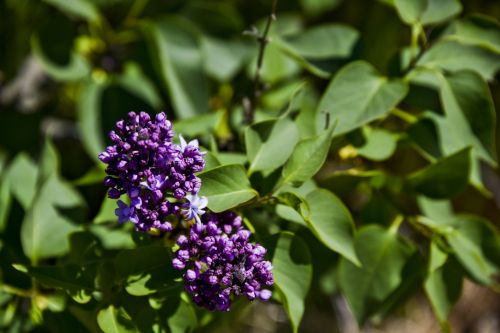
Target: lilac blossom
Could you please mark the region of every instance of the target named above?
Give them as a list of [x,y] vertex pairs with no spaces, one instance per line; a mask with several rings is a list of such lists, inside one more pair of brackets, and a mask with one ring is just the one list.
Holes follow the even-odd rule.
[[231,306],[231,297],[243,295],[250,300],[258,299],[267,301],[273,293],[268,289],[273,283],[272,266],[270,262],[263,260],[267,250],[260,245],[249,242],[251,233],[242,226],[242,219],[233,212],[228,211],[219,214],[207,213],[201,217],[201,221],[192,226],[189,232],[189,236],[180,235],[177,241],[179,247],[172,262],[174,268],[184,271],[183,277],[186,291],[190,294],[195,303],[212,311],[229,311]]
[[[153,228],[163,231],[171,231],[183,216],[181,208],[185,208],[190,199],[199,192],[201,185],[201,181],[195,174],[203,170],[205,163],[202,153],[199,149],[197,139],[188,143],[180,136],[180,145],[173,142],[174,134],[171,123],[163,112],[156,115],[153,120],[146,112],[129,112],[127,121],[121,120],[116,123],[116,128],[108,134],[112,142],[99,156],[100,160],[107,164],[106,172],[108,175],[103,183],[109,188],[108,196],[113,199],[118,199],[123,195],[127,195],[130,199],[130,205],[126,205],[123,201],[118,201],[118,208],[115,212],[120,222],[132,221],[138,231],[149,231]],[[188,206],[191,219],[196,219],[195,214],[203,213],[203,207],[198,206]]]

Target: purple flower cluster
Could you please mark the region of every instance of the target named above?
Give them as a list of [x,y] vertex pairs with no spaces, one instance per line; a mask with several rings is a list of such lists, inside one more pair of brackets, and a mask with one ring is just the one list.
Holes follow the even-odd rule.
[[160,113],[153,119],[145,112],[138,113],[130,112],[127,121],[120,120],[116,124],[116,129],[110,132],[109,136],[113,144],[107,147],[105,151],[99,155],[99,159],[108,165],[106,169],[107,176],[104,183],[109,189],[108,196],[114,199],[119,199],[122,195],[127,194],[130,200],[130,205],[118,200],[118,207],[115,212],[120,223],[130,221],[135,224],[136,230],[147,232],[153,228],[163,231],[171,231],[173,227],[172,223],[180,218],[199,220],[198,214],[203,214],[207,201],[197,197],[202,181],[194,174],[203,170],[205,162],[196,140],[188,143],[179,135],[180,145],[172,142],[174,135],[171,122],[167,119],[165,113]]
[[232,212],[228,211],[218,214],[209,213],[202,216],[201,221],[197,223],[190,229],[188,237],[181,235],[177,241],[179,247],[172,262],[174,268],[184,271],[183,277],[186,289],[191,295],[195,303],[212,311],[229,311],[231,304],[231,295],[244,295],[250,300],[258,299],[267,300],[273,295],[269,289],[265,289],[273,284],[272,266],[270,262],[263,260],[267,250],[260,245],[249,242],[250,232],[243,227],[241,217]]

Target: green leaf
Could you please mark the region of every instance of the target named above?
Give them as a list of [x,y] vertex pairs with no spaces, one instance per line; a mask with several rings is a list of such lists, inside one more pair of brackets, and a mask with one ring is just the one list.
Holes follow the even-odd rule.
[[188,303],[181,299],[177,308],[175,311],[167,320],[171,333],[181,333],[190,332],[197,327],[197,319],[196,314],[192,306]]
[[93,224],[89,226],[89,230],[99,239],[105,249],[112,250],[119,250],[123,249],[134,248],[135,244],[131,236],[132,230],[133,229],[130,224],[123,226],[118,225],[117,222],[112,222],[114,223],[108,225],[102,224]]
[[69,64],[65,66],[61,66],[51,61],[44,53],[43,48],[37,35],[33,35],[31,39],[31,48],[34,55],[45,72],[54,79],[58,81],[73,81],[81,79],[85,77],[89,74],[91,69],[90,66],[84,58],[79,54],[75,52],[71,52],[70,57]]
[[206,79],[203,73],[203,68],[201,47],[196,37],[192,25],[186,21],[172,17],[158,22],[150,22],[146,24],[146,29],[151,38],[153,47],[152,54],[156,59],[158,63],[161,76],[169,92],[176,115],[180,118],[187,118],[208,111],[208,88]]
[[88,80],[82,84],[82,86],[77,107],[77,112],[79,129],[82,137],[83,144],[89,155],[95,161],[100,164],[101,162],[98,158],[98,156],[105,148],[104,138],[102,137],[101,118],[101,97],[103,92],[107,85],[105,84],[98,83],[92,80]]
[[158,110],[162,104],[161,98],[154,84],[143,72],[141,68],[137,63],[133,62],[127,62],[124,66],[124,72],[115,79],[117,83],[122,86],[130,92],[139,97],[153,107],[153,108]]
[[343,258],[340,261],[338,274],[341,290],[346,297],[359,324],[364,322],[367,317],[377,310],[379,305],[402,283],[401,273],[406,262],[414,249],[398,238],[397,234],[375,225],[371,225],[362,228],[357,234],[355,245],[357,256],[361,262],[361,266],[357,266]]
[[[265,82],[272,84],[276,83],[287,78],[289,78],[300,72],[300,67],[294,60],[284,53],[278,44],[271,42],[266,47],[266,48],[261,69],[261,79]],[[258,53],[255,52],[254,56],[247,67],[247,75],[250,77],[254,77]]]
[[337,24],[327,24],[314,27],[309,30],[293,35],[289,35],[282,37],[273,37],[273,42],[282,52],[298,62],[302,67],[317,76],[326,79],[330,77],[331,73],[313,62],[316,61],[337,58],[345,58],[349,56],[359,36],[358,32],[349,26]]
[[306,243],[297,236],[288,232],[282,232],[274,238],[276,244],[272,261],[273,265],[273,273],[276,287],[280,290],[283,295],[283,303],[290,319],[294,332],[297,332],[305,309],[305,299],[311,284],[312,276],[311,256]]
[[221,212],[233,208],[250,200],[256,197],[258,194],[251,186],[244,169],[241,165],[224,165],[199,174],[203,185],[199,195],[208,197],[208,208],[215,212]]
[[334,128],[332,125],[328,130],[324,131],[318,135],[311,138],[307,138],[300,141],[295,147],[290,157],[285,164],[282,171],[282,175],[281,186],[290,183],[298,186],[308,180],[316,174],[322,166],[325,161],[328,154],[331,143]]
[[218,39],[203,35],[201,40],[202,44],[203,58],[204,69],[206,73],[220,82],[229,82],[245,64],[248,58],[252,49],[242,42],[237,40],[226,40]]
[[117,217],[115,213],[116,208],[117,210],[117,205],[116,200],[112,199],[111,199],[106,195],[102,203],[98,213],[94,219],[93,222],[98,224],[100,223],[111,222],[115,222],[117,221]]
[[304,217],[309,228],[318,239],[329,248],[334,251],[339,253],[356,265],[360,264],[354,249],[354,222],[350,213],[341,200],[332,193],[323,189],[318,189],[309,193],[305,198],[308,208],[308,212],[305,212]]
[[492,80],[497,72],[500,68],[500,54],[496,54],[485,49],[469,45],[462,44],[456,41],[448,40],[445,39],[436,43],[427,51],[423,55],[417,62],[417,66],[424,66],[441,70],[453,72],[464,70],[471,70],[476,72],[486,80]]
[[453,22],[447,30],[444,38],[460,42],[462,44],[478,46],[498,54],[500,54],[500,25],[498,21],[486,16],[474,16]]
[[[8,219],[12,201],[10,190],[10,185],[4,174],[0,178],[0,233],[4,231]],[[0,251],[1,249],[1,242],[0,244]]]
[[408,183],[414,190],[431,198],[438,199],[451,197],[459,193],[464,190],[468,182],[470,169],[470,149],[466,148],[454,154],[444,158],[425,168],[416,172],[408,177]]
[[151,294],[161,290],[168,289],[174,285],[173,278],[178,277],[171,264],[171,257],[167,248],[159,246],[149,246],[126,250],[121,251],[115,258],[115,267],[118,275],[126,279],[126,283],[125,287],[128,293],[135,296],[142,296]]
[[207,114],[195,116],[188,118],[182,119],[173,123],[173,128],[175,132],[187,137],[194,137],[205,134],[213,132],[220,121],[223,115],[224,111],[220,111],[216,112],[212,112]]
[[312,15],[319,15],[325,13],[325,12],[333,9],[339,5],[340,3],[341,5],[342,0],[300,0],[300,2],[303,8],[307,14]]
[[458,300],[461,294],[463,278],[463,272],[454,260],[449,260],[448,255],[439,248],[434,241],[431,243],[428,275],[424,284],[424,288],[427,296],[432,306],[434,312],[441,325],[443,332],[450,332],[448,321],[448,316],[454,305]]
[[445,142],[442,147],[445,154],[470,146],[474,148],[475,155],[493,165],[496,165],[496,141],[495,128],[496,118],[494,106],[488,86],[480,76],[472,72],[466,71],[446,75],[441,77],[441,92],[440,96],[446,115],[449,132],[441,132],[442,138]]
[[11,190],[14,196],[26,211],[31,206],[36,193],[39,170],[35,164],[28,155],[24,153],[19,153],[11,163],[5,173],[5,179],[9,182]]
[[500,236],[495,228],[486,220],[480,217],[462,215],[445,223],[453,228],[451,229],[445,229],[444,234],[446,239],[453,250],[455,255],[463,266],[474,279],[480,283],[492,286],[500,287],[498,280],[500,272]]
[[104,333],[135,333],[139,332],[132,319],[128,313],[121,307],[115,307],[115,305],[111,305],[106,308],[100,310],[97,316],[97,321],[100,327]]
[[50,139],[46,138],[44,146],[42,153],[40,164],[40,181],[44,181],[48,179],[51,175],[59,173],[60,166],[59,155],[54,145]]
[[418,196],[417,199],[418,204],[423,214],[431,219],[439,221],[440,220],[447,220],[453,217],[453,208],[449,200],[436,200],[430,199],[424,196]]
[[323,112],[328,112],[333,121],[337,121],[336,132],[337,136],[343,134],[368,123],[385,115],[400,102],[407,93],[407,85],[402,81],[395,79],[391,80],[382,76],[368,63],[361,61],[357,61],[349,64],[344,67],[338,72],[329,85],[321,99],[318,107],[317,118],[317,128],[320,129],[324,127],[324,116]]
[[21,242],[24,252],[35,264],[41,259],[65,254],[69,249],[69,242],[68,237],[70,233],[81,228],[74,224],[71,217],[71,213],[81,213],[80,211],[84,206],[83,198],[67,182],[63,181],[55,174],[52,174],[42,186],[30,209],[26,215],[21,228]]
[[359,33],[353,28],[349,26],[340,24],[323,24],[314,27],[301,33],[293,35],[288,35],[278,42],[279,45],[285,48],[286,52],[295,57],[301,57],[309,59],[347,58],[351,53],[355,43],[359,37]]
[[428,0],[427,6],[424,12],[421,14],[420,21],[423,25],[427,25],[436,24],[446,21],[455,16],[459,14],[462,10],[462,6],[459,0]]
[[363,133],[366,140],[363,146],[357,148],[357,152],[362,156],[369,159],[376,161],[380,161],[385,160],[391,157],[395,151],[397,146],[398,136],[386,130],[377,128],[363,127]]
[[429,1],[423,0],[395,0],[394,3],[398,12],[401,17],[403,21],[409,24],[413,24],[418,22],[422,14],[425,10]]
[[245,131],[245,141],[248,159],[250,162],[248,173],[251,174],[257,171],[261,171],[266,176],[284,164],[291,155],[296,143],[299,139],[299,135],[297,127],[293,121],[285,117],[283,118],[268,120],[251,125]]
[[42,0],[45,2],[55,7],[64,12],[86,20],[93,23],[99,23],[100,19],[100,15],[98,10],[96,6],[93,2],[85,0]]
[[70,293],[74,293],[82,291],[86,291],[86,292],[94,290],[94,281],[96,269],[96,264],[83,265],[71,264],[70,265],[56,266],[38,266],[38,267],[18,265],[14,266],[17,270],[23,272],[36,279],[40,283],[48,287],[62,289]]

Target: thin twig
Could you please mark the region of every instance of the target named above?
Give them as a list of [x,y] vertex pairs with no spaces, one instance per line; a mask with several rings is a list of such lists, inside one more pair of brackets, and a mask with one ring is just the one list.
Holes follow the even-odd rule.
[[261,74],[262,68],[265,52],[266,46],[269,41],[268,36],[272,22],[276,20],[276,12],[278,0],[273,0],[271,12],[267,20],[264,30],[261,34],[256,36],[257,40],[259,44],[259,48],[254,79],[254,90],[253,95],[251,99],[245,98],[243,102],[244,105],[245,117],[244,116],[245,123],[249,124],[253,122],[255,110],[263,91],[263,85],[261,81]]

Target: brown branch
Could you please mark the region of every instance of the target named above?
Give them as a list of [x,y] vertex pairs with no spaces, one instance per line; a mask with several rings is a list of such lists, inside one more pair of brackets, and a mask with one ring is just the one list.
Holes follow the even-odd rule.
[[278,0],[273,0],[271,12],[268,18],[263,32],[259,35],[257,34],[256,38],[259,44],[259,48],[254,79],[254,89],[253,94],[251,100],[247,97],[243,98],[244,118],[244,122],[248,124],[252,123],[254,119],[254,115],[257,104],[258,104],[263,91],[263,84],[261,81],[261,74],[262,68],[265,52],[266,47],[269,41],[268,36],[272,22],[276,20],[276,12]]

